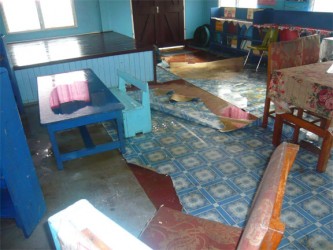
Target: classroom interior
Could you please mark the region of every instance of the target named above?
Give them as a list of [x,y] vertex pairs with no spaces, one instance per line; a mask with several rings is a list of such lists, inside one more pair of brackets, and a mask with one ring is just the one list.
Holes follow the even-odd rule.
[[[226,36],[229,21],[223,21],[221,27],[218,19],[226,13],[218,0],[180,1],[184,6],[183,15],[184,21],[183,42],[172,48],[144,44],[136,40],[132,9],[133,1],[72,0],[76,17],[76,27],[41,31],[8,33],[3,12],[0,25],[4,46],[1,51],[1,66],[14,74],[17,80],[17,86],[11,82],[12,92],[2,92],[1,115],[10,110],[1,124],[1,249],[55,249],[56,245],[47,219],[81,199],[86,199],[96,208],[137,238],[161,205],[174,207],[184,213],[236,227],[244,228],[251,205],[267,164],[275,147],[272,143],[274,126],[274,119],[269,118],[267,128],[262,128],[262,121],[266,97],[267,63],[265,57],[258,67],[258,55],[251,56],[244,67],[250,41],[240,37],[241,29],[237,30],[237,36]],[[118,84],[117,69],[124,71],[149,84],[151,131],[124,138],[125,152],[115,149],[64,161],[61,171],[49,137],[48,126],[41,124],[41,111],[37,79],[43,76],[90,68],[110,90]],[[316,170],[318,155],[309,149],[309,145],[315,145],[317,140],[310,134],[301,134],[301,146],[288,178],[280,219],[287,225],[278,249],[333,249],[333,158],[332,149],[325,172],[320,173]],[[248,8],[235,8],[236,16],[230,17],[248,30],[252,23],[257,23],[252,40],[260,44],[263,37],[260,32],[268,22],[278,23],[283,27],[298,27],[302,36],[320,34],[321,39],[333,36],[333,12],[312,12],[315,0],[301,1],[275,0],[262,2],[256,6],[262,10],[261,14],[252,13],[252,20],[247,19]],[[119,141],[117,128],[112,122],[105,121],[87,126],[94,145]],[[78,150],[85,146],[86,141],[80,139],[80,129],[70,129],[58,133],[56,138],[61,152]],[[32,216],[31,207],[40,209],[33,217],[32,228],[26,229],[16,217],[15,209]],[[7,166],[22,164],[30,168],[28,174],[35,175],[33,185],[23,171],[19,175],[24,181],[15,177]],[[13,137],[21,146],[14,146],[4,131],[15,131],[16,127],[8,128],[15,116],[22,130]],[[28,190],[37,183],[36,199],[25,205]],[[283,132],[283,141],[291,141],[292,130],[288,127]],[[169,101],[173,93],[186,100]],[[13,65],[3,64],[4,52]],[[227,118],[221,119],[218,115],[222,111]],[[12,206],[7,214],[8,198]],[[145,123],[144,118],[136,123]],[[135,89],[131,93],[137,98]]]

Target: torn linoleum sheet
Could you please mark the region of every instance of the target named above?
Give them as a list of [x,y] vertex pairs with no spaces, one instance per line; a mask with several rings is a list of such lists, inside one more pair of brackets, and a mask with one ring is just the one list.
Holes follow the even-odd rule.
[[[244,127],[250,124],[255,120],[252,116],[238,108],[225,102],[222,100],[190,84],[185,86],[187,91],[184,90],[180,84],[169,86],[171,87],[175,87],[176,91],[165,86],[162,88],[156,88],[150,89],[150,100],[151,108],[154,110],[160,111],[170,115],[194,122],[198,124],[216,129],[222,132],[230,131]],[[137,91],[128,92],[134,99],[139,100],[140,96]],[[199,95],[184,95],[184,92],[194,93]],[[206,104],[210,98],[209,107]],[[212,109],[213,105],[215,109],[213,113]]]
[[202,125],[211,127],[219,130],[224,128],[224,126],[221,122],[219,117],[211,112],[199,98],[190,96],[181,95],[176,93],[172,90],[169,90],[163,95],[161,90],[157,89],[150,89],[150,100],[151,108],[155,110],[161,111],[165,113],[197,123]]

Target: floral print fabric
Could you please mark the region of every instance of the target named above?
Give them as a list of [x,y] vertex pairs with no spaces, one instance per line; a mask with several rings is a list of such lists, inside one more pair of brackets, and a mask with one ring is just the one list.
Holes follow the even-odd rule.
[[332,62],[330,61],[323,63],[317,63],[279,70],[274,73],[270,82],[269,91],[269,95],[275,104],[277,113],[291,112],[287,106],[292,105],[314,112],[325,118],[333,118],[333,74],[326,73],[327,69],[331,66]]

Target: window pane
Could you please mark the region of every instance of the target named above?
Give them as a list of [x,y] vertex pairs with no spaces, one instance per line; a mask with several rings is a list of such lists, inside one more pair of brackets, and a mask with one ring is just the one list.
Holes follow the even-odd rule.
[[219,0],[221,8],[222,7],[236,7],[236,0]]
[[41,11],[42,13],[45,28],[67,27],[75,25],[72,6],[72,1],[70,0],[40,0]]
[[36,30],[41,28],[39,22],[37,8],[34,0],[2,0],[2,4],[8,29],[8,32],[15,32],[31,30]]
[[318,12],[333,12],[333,1],[329,0],[315,0],[314,3],[313,11]]
[[238,7],[247,8],[256,8],[257,6],[257,0],[238,0]]

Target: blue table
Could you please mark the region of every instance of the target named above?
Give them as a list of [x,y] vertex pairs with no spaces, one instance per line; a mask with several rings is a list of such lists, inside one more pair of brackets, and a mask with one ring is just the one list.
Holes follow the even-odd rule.
[[[91,69],[82,70],[66,73],[37,77],[40,118],[41,124],[47,127],[50,139],[59,171],[63,169],[63,162],[66,161],[118,148],[122,154],[125,150],[122,111],[124,107],[95,74]],[[116,122],[118,133],[118,140],[99,145],[94,144],[85,125],[103,122],[112,120]],[[57,132],[73,128],[79,128],[81,134],[85,145],[85,148],[67,153],[60,153],[58,145],[55,136]]]

